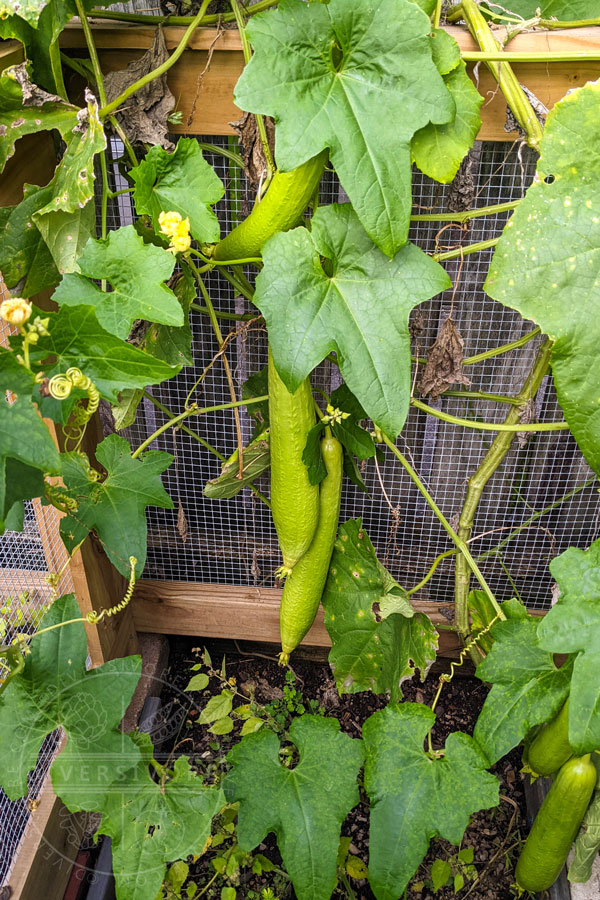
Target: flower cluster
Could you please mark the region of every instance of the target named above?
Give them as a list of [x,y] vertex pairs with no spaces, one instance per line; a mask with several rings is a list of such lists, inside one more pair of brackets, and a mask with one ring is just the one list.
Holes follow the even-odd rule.
[[162,211],[159,215],[158,220],[161,232],[170,238],[170,245],[169,250],[172,252],[185,252],[190,248],[191,242],[191,238],[189,233],[190,223],[188,216],[184,219],[181,214],[175,211]]

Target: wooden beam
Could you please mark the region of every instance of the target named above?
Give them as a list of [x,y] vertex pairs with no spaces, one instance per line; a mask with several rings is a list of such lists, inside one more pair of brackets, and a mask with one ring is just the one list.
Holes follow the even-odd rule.
[[[233,90],[244,64],[238,32],[233,28],[219,33],[213,27],[196,30],[188,49],[168,72],[167,79],[183,117],[182,125],[172,127],[175,133],[206,135],[234,134],[229,123],[239,118],[242,112],[233,103]],[[550,108],[570,90],[600,77],[600,61],[587,61],[560,63],[536,62],[515,64],[513,68],[520,81],[527,86],[546,107]],[[154,28],[116,23],[94,25],[94,34],[104,72],[121,69],[148,49],[153,38]],[[600,51],[600,27],[541,32],[527,32],[514,37],[509,44],[511,50],[525,53],[574,52],[579,50]],[[519,138],[516,132],[505,132],[506,104],[491,74],[484,65],[480,65],[475,77],[473,65],[468,70],[486,101],[482,108],[482,125],[478,140],[505,141]],[[61,46],[67,50],[85,50],[85,42],[79,25],[69,25],[61,35]],[[457,41],[462,51],[478,50],[476,42],[464,27],[447,25],[446,29]],[[167,48],[176,47],[184,31],[182,27],[171,26],[164,29]],[[213,51],[210,66],[206,69],[210,47]]]
[[[133,603],[133,615],[135,626],[138,631],[274,643],[279,642],[279,611],[281,591],[273,588],[258,588],[163,581],[141,580],[136,587]],[[303,643],[310,646],[329,647],[331,643],[323,621],[323,611],[320,607],[316,620]],[[435,603],[415,603],[416,609],[427,613],[435,624],[449,624],[445,611],[452,612],[453,606]],[[461,645],[456,634],[445,630],[440,632],[440,656],[456,655]]]

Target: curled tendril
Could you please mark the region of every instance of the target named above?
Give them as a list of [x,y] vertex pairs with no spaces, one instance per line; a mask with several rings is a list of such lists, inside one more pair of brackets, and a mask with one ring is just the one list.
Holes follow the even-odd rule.
[[89,377],[75,367],[70,367],[66,373],[57,374],[50,379],[48,385],[48,391],[53,398],[63,400],[69,397],[74,387],[86,392],[88,396],[86,406],[79,402],[74,409],[67,424],[63,430],[68,442],[72,442],[77,449],[81,443],[86,425],[98,408],[100,400],[99,391]]
[[89,612],[85,617],[89,624],[98,624],[104,618],[113,616],[125,609],[131,600],[133,593],[136,581],[135,567],[137,563],[137,559],[131,555],[129,558],[130,569],[130,573],[128,586],[124,596],[120,603],[110,608],[101,610],[100,613],[94,610]]
[[48,384],[48,390],[50,394],[54,399],[61,400],[66,399],[70,394],[73,387],[72,382],[68,376],[63,374],[57,374],[51,378]]

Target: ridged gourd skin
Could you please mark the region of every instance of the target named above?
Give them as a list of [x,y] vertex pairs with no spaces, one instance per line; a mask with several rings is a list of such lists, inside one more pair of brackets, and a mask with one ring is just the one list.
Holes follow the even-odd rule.
[[278,571],[283,576],[288,575],[308,549],[316,531],[319,513],[319,486],[310,484],[307,468],[302,459],[308,433],[315,424],[316,413],[309,379],[305,379],[294,394],[289,393],[277,371],[269,348],[268,371],[271,470],[271,502],[273,519],[278,536],[284,564]]
[[516,882],[522,888],[531,892],[540,892],[552,886],[560,874],[572,844],[577,834],[593,793],[596,782],[597,773],[590,754],[580,757],[572,757],[560,769],[536,817],[516,867]]
[[546,777],[553,774],[574,754],[568,740],[568,720],[569,700],[567,699],[557,716],[542,729],[531,743],[527,751],[527,765],[534,774]]
[[216,245],[213,254],[214,260],[232,260],[258,257],[265,242],[277,232],[286,231],[300,224],[304,212],[319,182],[327,160],[327,151],[323,151],[287,174],[277,170],[263,198],[255,204],[249,216]]
[[321,453],[328,473],[320,484],[319,505],[319,522],[311,546],[298,562],[286,581],[283,592],[280,611],[280,626],[282,650],[280,657],[281,664],[287,664],[290,655],[307,634],[315,618],[326,581],[338,527],[343,466],[343,447],[334,437],[326,436],[321,443]]

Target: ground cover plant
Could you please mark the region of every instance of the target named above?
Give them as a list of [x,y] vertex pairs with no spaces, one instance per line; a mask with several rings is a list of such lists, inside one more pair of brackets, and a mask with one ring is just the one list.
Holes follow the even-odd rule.
[[[535,10],[513,0],[513,10],[464,0],[448,17],[465,20],[497,80],[525,142],[540,153],[537,174],[498,241],[484,288],[490,297],[535,323],[526,341],[545,333],[534,362],[502,425],[453,417],[414,397],[409,327],[410,310],[452,286],[442,262],[489,247],[489,241],[430,256],[410,241],[412,165],[443,184],[452,180],[479,132],[482,98],[466,72],[467,57],[440,24],[441,3],[428,0],[283,1],[242,8],[236,0],[220,19],[237,23],[247,61],[234,100],[256,122],[257,202],[246,219],[224,236],[213,209],[225,190],[196,140],[181,137],[173,150],[161,146],[168,124],[154,131],[155,142],[128,133],[128,103],[179,58],[198,25],[216,22],[206,0],[195,10],[176,50],[158,67],[108,95],[89,24],[90,0],[9,2],[1,5],[0,35],[21,39],[28,59],[0,74],[0,165],[7,163],[24,135],[51,130],[62,155],[49,185],[25,185],[22,203],[0,210],[0,268],[10,294],[0,309],[13,334],[0,352],[0,523],[5,530],[23,528],[24,502],[36,497],[62,511],[61,536],[70,555],[93,533],[129,586],[116,606],[82,617],[75,596],[56,597],[42,620],[4,634],[5,675],[0,690],[0,784],[11,799],[22,796],[44,738],[61,725],[68,742],[51,767],[54,789],[69,809],[101,812],[100,833],[112,837],[118,900],[132,900],[180,893],[186,872],[166,865],[200,855],[224,833],[236,835],[236,853],[248,854],[273,832],[298,900],[327,900],[337,884],[342,823],[364,793],[370,805],[368,879],[377,900],[401,897],[436,835],[458,846],[473,814],[499,804],[498,780],[488,769],[523,741],[532,746],[532,774],[559,772],[517,866],[518,888],[535,893],[551,886],[584,819],[570,876],[585,882],[598,846],[595,752],[600,745],[598,640],[600,540],[586,550],[570,548],[550,564],[561,595],[544,619],[532,616],[517,598],[499,604],[470,550],[474,515],[482,492],[518,433],[570,429],[594,473],[600,470],[598,331],[600,221],[598,207],[600,82],[591,82],[560,100],[543,123],[500,52],[489,19],[507,20],[508,33],[573,16],[556,2]],[[286,666],[322,604],[332,643],[330,664],[339,694],[370,691],[389,700],[365,721],[360,736],[349,737],[334,718],[288,692],[288,712],[249,707],[240,740],[228,753],[226,773],[200,773],[185,754],[161,764],[147,735],[117,729],[139,678],[140,660],[133,656],[87,671],[85,627],[126,608],[146,562],[146,507],[173,508],[160,479],[173,455],[150,448],[157,436],[196,417],[231,409],[239,446],[206,494],[227,499],[247,485],[271,508],[282,552],[281,664]],[[430,705],[403,700],[403,684],[418,671],[423,679],[437,653],[438,631],[411,599],[435,574],[439,556],[418,585],[400,585],[381,564],[360,519],[338,523],[342,473],[362,487],[358,461],[375,458],[387,447],[447,532],[456,568],[454,629],[490,690],[471,735],[457,730],[438,746],[432,738],[437,706],[452,672],[442,677]],[[146,388],[172,378],[191,361],[191,305],[207,315],[216,337],[213,365],[223,365],[231,400],[201,408],[190,391],[183,410],[167,410],[164,424],[135,449],[118,433],[89,448],[85,432],[102,399],[112,404],[120,431],[133,421]],[[497,432],[469,488],[457,526],[448,521],[396,442],[412,405],[455,426]],[[236,394],[225,336],[205,278],[216,267],[257,309],[251,318],[269,333],[269,365]],[[136,224],[107,231],[107,134],[115,132],[124,145],[122,169],[139,218]],[[201,720],[217,735],[232,732],[235,686],[224,677],[221,691],[201,711]],[[531,422],[530,404],[551,370],[565,421]],[[60,53],[59,31],[77,14],[86,36],[89,60]],[[328,397],[312,391],[311,372],[326,357],[338,367],[343,384]],[[326,167],[334,170],[350,202],[318,206],[318,183]],[[64,90],[63,63],[87,79],[83,105],[76,105]],[[448,377],[426,366],[432,396],[463,380],[459,359]],[[470,859],[457,853],[442,871],[462,891]],[[243,405],[256,416],[254,440],[244,448],[237,409]],[[268,466],[272,475],[269,499],[252,483]],[[593,16],[592,2],[580,1],[575,24]],[[100,183],[99,234],[95,231],[95,170]],[[210,675],[199,668],[192,689],[202,690]],[[462,220],[499,211],[489,206],[462,214]],[[53,304],[35,303],[40,292],[53,288]],[[431,220],[454,221],[453,214],[431,213]],[[230,149],[231,162],[243,169],[244,161]],[[58,448],[46,421],[58,427]]]

